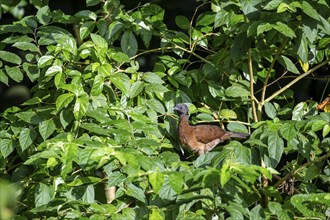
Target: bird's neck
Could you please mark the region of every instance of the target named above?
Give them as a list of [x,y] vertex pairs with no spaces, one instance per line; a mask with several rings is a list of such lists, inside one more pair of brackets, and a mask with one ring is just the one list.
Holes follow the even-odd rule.
[[185,114],[181,114],[180,116],[179,114],[179,123],[181,124],[185,124],[189,126],[188,119],[189,119],[189,115]]

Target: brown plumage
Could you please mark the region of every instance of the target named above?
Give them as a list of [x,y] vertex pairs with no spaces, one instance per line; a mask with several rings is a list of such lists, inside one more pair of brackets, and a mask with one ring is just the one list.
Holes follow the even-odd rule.
[[229,139],[234,138],[241,138],[245,139],[250,135],[245,133],[235,132],[231,132],[223,130],[220,126],[212,125],[200,125],[190,126],[188,120],[189,116],[188,115],[188,107],[184,104],[178,104],[172,109],[178,111],[179,117],[179,121],[178,130],[180,142],[183,145],[189,147],[193,151],[197,152],[201,155],[206,153],[210,151],[217,145]]

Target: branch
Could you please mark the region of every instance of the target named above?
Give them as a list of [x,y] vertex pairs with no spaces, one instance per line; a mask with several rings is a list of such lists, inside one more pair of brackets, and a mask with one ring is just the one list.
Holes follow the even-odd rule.
[[300,80],[312,73],[316,71],[318,69],[325,65],[330,61],[326,60],[324,61],[308,71],[302,74],[284,86],[284,87],[277,91],[265,100],[265,102],[269,102],[270,101],[280,94],[285,91]]
[[313,161],[310,161],[302,165],[296,170],[293,172],[291,172],[287,174],[277,182],[274,186],[274,187],[278,188],[277,187],[291,176],[295,174],[296,173],[297,173],[304,168],[309,166],[315,163],[317,163],[327,159],[330,158],[330,152],[328,152],[328,153],[324,155]]
[[251,47],[248,52],[248,57],[249,73],[250,81],[250,91],[252,106],[252,110],[254,122],[258,122],[258,118],[257,113],[255,102],[257,102],[257,100],[255,96],[254,95],[254,86],[253,69],[252,64]]

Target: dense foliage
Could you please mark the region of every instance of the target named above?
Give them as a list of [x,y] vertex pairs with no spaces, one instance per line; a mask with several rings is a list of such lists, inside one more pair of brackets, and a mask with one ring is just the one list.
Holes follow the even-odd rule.
[[[29,219],[210,219],[261,219],[267,218],[290,219],[300,217],[323,219],[330,217],[330,164],[330,113],[317,111],[315,101],[295,103],[291,86],[299,84],[300,80],[318,72],[329,64],[330,52],[330,7],[326,0],[268,1],[203,1],[192,18],[180,15],[175,18],[177,30],[169,30],[163,20],[165,12],[159,5],[147,3],[131,10],[126,10],[119,0],[86,0],[87,8],[72,15],[50,9],[46,1],[30,1],[37,10],[36,15],[24,16],[11,24],[1,25],[0,81],[5,84],[12,80],[20,83],[25,76],[35,85],[31,90],[32,98],[18,107],[10,107],[2,113],[0,121],[1,175],[1,187],[16,191],[16,204],[9,195],[1,198],[2,218]],[[231,141],[209,153],[199,157],[195,156],[180,160],[181,151],[177,138],[177,118],[171,107],[181,102],[189,104],[192,122],[207,121],[221,121],[228,130],[252,133],[246,142]],[[3,1],[2,11],[15,14],[17,1]],[[155,57],[155,62],[147,66],[151,71],[142,71],[140,67],[147,56]]]

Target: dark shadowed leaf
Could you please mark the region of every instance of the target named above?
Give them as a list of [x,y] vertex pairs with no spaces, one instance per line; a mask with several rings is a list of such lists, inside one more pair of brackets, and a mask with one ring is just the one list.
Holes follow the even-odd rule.
[[33,142],[37,136],[37,132],[35,130],[27,128],[23,128],[20,133],[19,137],[19,141],[21,148],[22,152],[23,151],[29,147]]
[[34,200],[36,207],[37,207],[48,204],[52,199],[54,194],[54,189],[50,186],[43,183],[38,183],[36,188],[35,191],[35,202]]
[[176,15],[175,21],[176,25],[182,29],[185,29],[183,30],[189,29],[190,25],[190,22],[185,16],[179,15],[177,17]]
[[137,41],[132,31],[125,31],[121,39],[121,47],[122,51],[130,57],[134,56],[137,53],[138,47]]
[[134,198],[144,203],[146,202],[146,198],[143,190],[140,188],[131,183],[127,186],[126,194],[133,197]]

